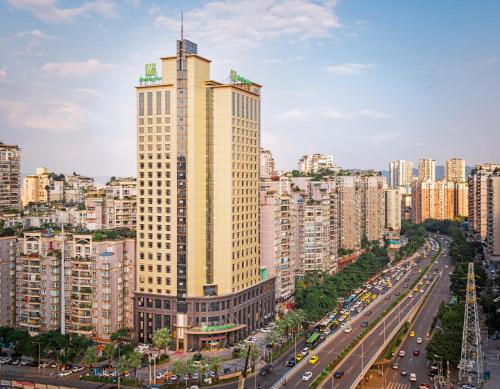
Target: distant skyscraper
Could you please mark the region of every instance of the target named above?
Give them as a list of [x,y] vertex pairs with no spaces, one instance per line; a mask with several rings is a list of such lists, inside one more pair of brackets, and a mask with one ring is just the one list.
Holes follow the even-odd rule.
[[394,188],[404,187],[409,188],[411,185],[413,178],[413,173],[412,175],[413,167],[413,162],[402,160],[397,160],[389,163],[389,187]]
[[274,174],[275,170],[275,161],[270,150],[266,150],[262,148],[261,147],[260,154],[260,178],[263,179],[267,179],[271,178]]
[[162,57],[162,74],[157,76],[155,64],[146,65],[146,77],[141,77],[141,85],[137,87],[137,237],[136,329],[139,342],[151,342],[155,329],[167,327],[174,333],[177,350],[199,349],[215,341],[221,346],[236,343],[271,320],[274,315],[274,279],[267,279],[260,273],[259,241],[260,92],[261,86],[231,71],[229,84],[210,80],[210,61],[198,55],[196,44],[183,39],[177,42],[177,56]]
[[488,189],[487,216],[487,248],[486,252],[489,257],[492,258],[500,259],[500,168],[498,171],[489,176],[487,185]]
[[401,194],[399,189],[389,188],[386,194],[386,228],[390,230],[397,231],[401,230],[401,220],[402,216],[401,211]]
[[466,181],[465,170],[465,160],[461,158],[452,158],[445,161],[445,180],[455,182],[462,182]]
[[435,160],[426,158],[427,159],[419,159],[418,164],[418,179],[421,181],[429,180],[431,181],[435,181],[436,179],[436,164]]
[[0,210],[11,209],[13,208],[18,209],[20,206],[21,183],[20,185],[20,147],[13,145],[6,145],[0,142]]

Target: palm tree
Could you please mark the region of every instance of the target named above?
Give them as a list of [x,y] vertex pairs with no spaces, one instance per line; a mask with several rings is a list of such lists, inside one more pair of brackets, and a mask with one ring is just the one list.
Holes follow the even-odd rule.
[[130,369],[129,358],[128,359],[127,355],[122,355],[119,360],[118,368],[120,376]]
[[116,350],[116,348],[113,343],[109,343],[107,344],[106,344],[103,351],[103,355],[108,359],[108,364],[111,369],[112,360],[115,354]]
[[160,350],[162,349],[160,348],[165,348],[165,354],[167,354],[168,347],[171,341],[171,336],[170,331],[168,328],[164,327],[156,330],[153,336],[153,344]]
[[250,344],[245,350],[243,354],[243,358],[242,358],[245,362],[247,355],[248,355],[252,371],[252,372],[255,371],[256,363],[256,362],[260,356],[260,352],[258,348],[254,347]]
[[132,351],[128,356],[128,361],[129,367],[133,369],[134,371],[134,377],[137,378],[137,369],[141,367],[142,359],[142,354],[136,351]]
[[87,365],[89,369],[89,375],[93,365],[98,361],[97,355],[95,349],[91,346],[86,349],[82,359],[83,363]]
[[61,366],[65,366],[69,362],[71,354],[68,350],[69,349],[64,348],[59,351],[57,355],[57,359],[58,359],[61,365]]
[[220,358],[216,357],[214,357],[209,361],[209,365],[211,369],[215,374],[216,378],[218,379],[219,374],[218,373],[220,369],[221,365],[221,361]]
[[172,368],[172,373],[178,377],[178,381],[185,373],[186,371],[186,363],[181,360],[177,360],[173,363]]

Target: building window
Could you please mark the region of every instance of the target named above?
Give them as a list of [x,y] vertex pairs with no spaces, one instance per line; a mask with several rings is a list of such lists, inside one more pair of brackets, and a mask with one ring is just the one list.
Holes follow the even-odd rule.
[[144,116],[144,93],[140,92],[142,93],[139,93],[139,116]]
[[153,92],[147,92],[147,115],[153,115]]
[[241,95],[237,94],[236,99],[237,115],[239,118],[240,114],[240,96]]
[[[159,92],[156,92],[156,115],[161,115],[162,111],[161,98],[161,92],[157,91]],[[158,124],[158,119],[162,119],[161,118],[157,118],[157,122]]]
[[170,115],[170,91],[165,91],[165,115]]
[[232,116],[236,115],[235,114],[235,92],[232,92]]

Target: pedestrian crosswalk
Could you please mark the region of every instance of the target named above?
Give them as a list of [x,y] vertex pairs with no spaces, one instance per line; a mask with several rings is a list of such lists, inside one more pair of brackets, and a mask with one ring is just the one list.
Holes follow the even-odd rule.
[[388,382],[390,383],[386,383],[386,389],[406,389],[410,388],[410,384],[409,383],[397,382]]
[[410,383],[406,382],[386,382],[384,386],[384,384],[381,380],[381,378],[377,377],[378,378],[372,381],[364,382],[363,382],[358,385],[358,389],[383,389],[381,388],[390,389],[408,389],[411,387]]

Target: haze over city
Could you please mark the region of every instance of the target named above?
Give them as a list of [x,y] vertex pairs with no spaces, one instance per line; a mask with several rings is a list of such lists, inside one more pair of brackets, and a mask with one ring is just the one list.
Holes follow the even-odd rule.
[[[482,1],[479,8],[473,2],[439,1],[399,2],[398,1],[271,1],[249,1],[183,2],[186,37],[198,43],[200,54],[213,60],[213,80],[227,80],[231,68],[263,85],[262,146],[272,149],[279,168],[292,169],[302,154],[321,152],[333,155],[337,164],[344,167],[386,169],[389,160],[403,158],[415,161],[422,156],[435,158],[439,164],[453,156],[461,156],[471,165],[496,158],[500,141],[499,90],[500,49],[497,40],[500,30],[497,18],[500,8],[497,1]],[[0,116],[1,138],[12,143],[21,143],[24,151],[23,173],[29,172],[42,163],[54,171],[64,172],[69,160],[76,171],[92,176],[133,175],[135,165],[134,90],[145,64],[172,52],[179,33],[181,7],[175,2],[125,1],[73,2],[8,0],[0,3],[0,54]]]

